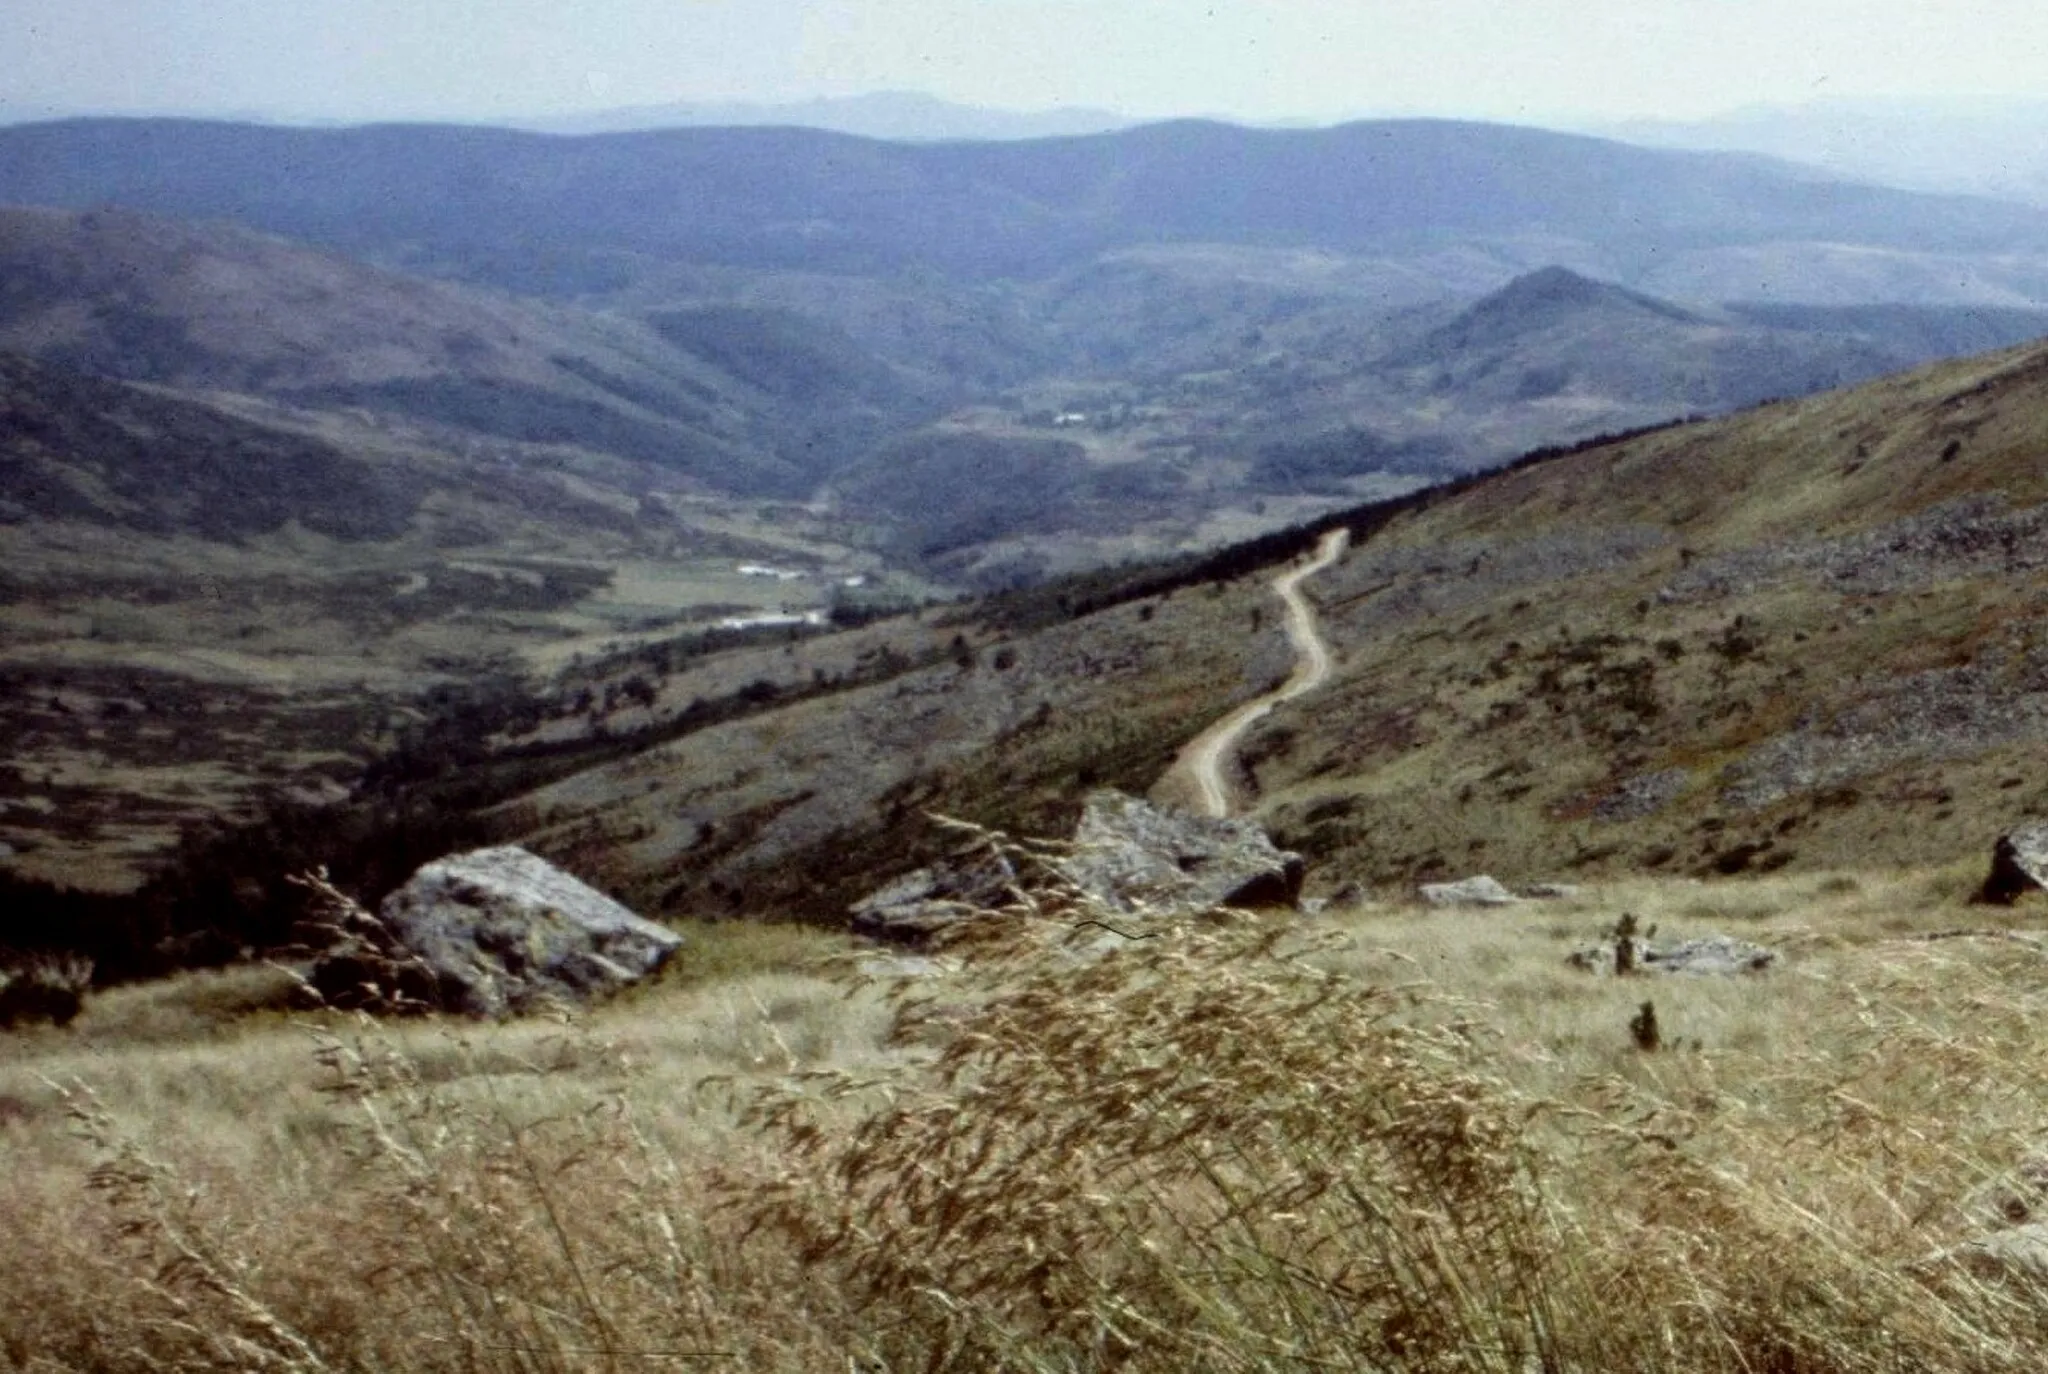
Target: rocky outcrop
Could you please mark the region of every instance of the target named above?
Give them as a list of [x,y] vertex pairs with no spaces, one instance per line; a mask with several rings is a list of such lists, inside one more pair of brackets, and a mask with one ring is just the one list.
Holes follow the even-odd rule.
[[2026,892],[2048,888],[2048,822],[2031,822],[2017,827],[2000,837],[1995,844],[1990,869],[1978,893],[1979,901],[2009,906]]
[[1188,915],[1221,907],[1245,909],[1298,907],[1306,864],[1300,855],[1277,848],[1259,825],[1242,819],[1216,819],[1157,807],[1124,793],[1105,790],[1089,795],[1068,856],[1058,861],[1058,871],[1081,892],[1111,910],[1146,915]]
[[1628,777],[1594,803],[1593,812],[1595,819],[1608,822],[1622,822],[1643,819],[1661,810],[1683,794],[1691,783],[1691,774],[1683,768],[1672,768]]
[[983,844],[936,863],[901,876],[851,906],[849,924],[854,933],[899,944],[921,946],[964,921],[985,917],[1012,906],[1020,889],[1020,877],[1011,860]]
[[1520,900],[1507,888],[1489,875],[1477,875],[1455,882],[1423,884],[1419,889],[1422,900],[1430,906],[1447,908],[1462,907],[1494,907],[1512,905]]
[[1797,580],[1851,594],[1876,595],[1914,590],[1936,582],[1968,578],[2008,578],[2031,572],[2048,562],[2048,505],[2009,511],[2001,494],[1979,493],[1939,505],[1886,525],[1842,538],[1766,544],[1693,563],[1658,594],[1665,604],[1752,595]]
[[308,981],[329,1005],[386,1010],[440,1010],[489,1019],[527,1012],[552,1003],[584,1004],[658,971],[682,944],[681,936],[638,915],[522,847],[506,846],[446,857],[423,866],[406,885],[386,898],[375,918],[358,921],[314,965]]
[[1726,807],[1757,811],[1797,794],[1841,787],[1908,763],[1973,758],[1996,749],[2036,746],[2048,741],[2048,653],[2035,648],[2022,654],[1990,649],[1972,663],[1859,685],[1862,699],[1765,742],[1723,770],[1721,798]]
[[922,945],[962,923],[1018,908],[1021,900],[1041,896],[1062,901],[1078,896],[1100,911],[1128,916],[1183,916],[1221,908],[1298,910],[1305,865],[1300,855],[1278,849],[1258,825],[1241,819],[1213,819],[1158,807],[1126,794],[1105,790],[1092,794],[1065,853],[1046,862],[1020,864],[983,840],[947,859],[894,880],[850,907],[850,927],[857,933],[902,944]]

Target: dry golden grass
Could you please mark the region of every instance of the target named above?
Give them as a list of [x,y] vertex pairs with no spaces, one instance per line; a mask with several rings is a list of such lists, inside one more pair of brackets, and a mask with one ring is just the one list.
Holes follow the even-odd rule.
[[[1960,871],[1688,883],[1630,880],[1501,911],[1445,913],[1380,902],[1314,922],[1235,919],[1150,927],[1135,941],[1079,924],[1090,912],[990,923],[942,977],[861,983],[852,946],[801,932],[697,931],[701,966],[577,1020],[479,1026],[294,1016],[271,1010],[277,982],[248,970],[105,994],[68,1035],[37,1032],[0,1041],[0,1146],[10,1160],[0,1252],[0,1369],[1181,1369],[1986,1371],[2036,1369],[2048,1335],[2048,1294],[1932,1258],[1984,1231],[1981,1190],[2021,1169],[2048,1137],[2048,987],[2027,904],[1994,923],[1962,906]],[[1671,937],[1719,930],[1783,948],[1777,969],[1741,979],[1589,976],[1562,963],[1626,911]],[[1670,1048],[1638,1051],[1627,1020],[1654,999]]]

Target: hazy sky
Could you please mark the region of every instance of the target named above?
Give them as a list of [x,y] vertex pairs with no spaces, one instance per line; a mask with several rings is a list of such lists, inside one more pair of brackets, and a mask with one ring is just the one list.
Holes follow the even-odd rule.
[[1704,115],[1756,103],[1795,103],[1822,96],[2048,96],[2048,6],[2037,0],[388,0],[0,0],[0,115],[41,107],[119,111],[255,112],[312,117],[506,117],[680,101],[777,101],[909,89],[969,103],[1023,109],[1082,104],[1145,116],[1203,113],[1258,119],[1411,112],[1522,120]]

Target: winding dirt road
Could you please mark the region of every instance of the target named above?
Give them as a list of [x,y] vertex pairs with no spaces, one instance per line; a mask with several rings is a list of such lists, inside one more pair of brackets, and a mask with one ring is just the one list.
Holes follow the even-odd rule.
[[1317,689],[1328,679],[1332,665],[1331,653],[1318,628],[1313,608],[1300,590],[1302,582],[1334,564],[1347,547],[1349,531],[1341,527],[1324,535],[1312,560],[1281,575],[1270,585],[1287,606],[1287,635],[1296,655],[1296,666],[1287,681],[1278,689],[1239,707],[1184,746],[1164,780],[1166,790],[1192,798],[1201,814],[1221,818],[1231,814],[1231,795],[1223,768],[1246,730],[1280,704]]

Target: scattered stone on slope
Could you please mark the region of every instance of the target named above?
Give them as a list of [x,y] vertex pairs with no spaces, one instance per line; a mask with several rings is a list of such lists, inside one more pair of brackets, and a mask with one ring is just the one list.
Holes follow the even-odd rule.
[[2013,829],[1996,841],[1990,869],[1979,891],[1979,901],[2009,906],[2026,892],[2048,888],[2048,822],[2028,822]]
[[1691,781],[1689,772],[1679,767],[1628,777],[1594,804],[1593,813],[1597,820],[1615,822],[1643,819],[1661,810],[1684,793]]
[[1495,907],[1517,904],[1520,899],[1490,875],[1476,875],[1456,882],[1421,884],[1420,895],[1425,903],[1438,907]]
[[1874,595],[1915,589],[1943,579],[2011,577],[2033,571],[2048,563],[2048,505],[2012,510],[2003,492],[1966,495],[1880,527],[1841,538],[1789,542],[1744,549],[1693,563],[1658,594],[1665,604],[1752,595],[1797,579],[1849,594]]
[[[1728,976],[1766,971],[1777,961],[1777,952],[1766,947],[1724,936],[1717,935],[1664,943],[1626,936],[1633,948],[1632,971],[1645,973]],[[1627,961],[1618,959],[1614,941],[1577,949],[1565,961],[1573,967],[1596,973],[1617,973]]]
[[1723,771],[1723,805],[1746,812],[1761,809],[1795,794],[1838,787],[1913,760],[1965,759],[1996,749],[2048,742],[2048,653],[2038,650],[2015,653],[1989,648],[1970,664],[1858,684],[1861,699],[1825,719],[1810,721],[1766,742]]
[[1057,862],[1060,873],[1079,890],[1114,911],[1148,915],[1187,915],[1218,908],[1298,908],[1306,861],[1298,854],[1279,849],[1256,823],[1240,819],[1217,819],[1157,807],[1127,794],[1105,789],[1090,794],[1072,841],[1072,853]]
[[385,1010],[441,1010],[488,1018],[528,1012],[553,1002],[586,1003],[639,980],[660,969],[683,942],[675,932],[645,919],[522,847],[504,846],[448,856],[425,865],[384,901],[375,920],[351,930],[315,963],[308,981],[331,1004]]
[[1538,882],[1523,886],[1519,895],[1525,899],[1536,900],[1566,900],[1578,897],[1583,890],[1580,885],[1558,882]]

